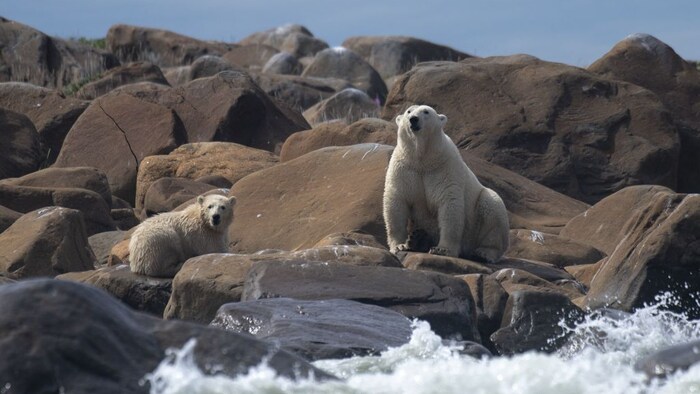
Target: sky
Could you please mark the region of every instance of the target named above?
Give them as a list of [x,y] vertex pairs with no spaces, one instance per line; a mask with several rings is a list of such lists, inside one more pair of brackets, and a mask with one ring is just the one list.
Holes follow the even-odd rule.
[[111,25],[122,23],[168,30],[201,39],[236,42],[252,33],[291,23],[304,24],[315,36],[336,47],[347,37],[365,35],[404,35],[424,39],[482,57],[525,53],[547,60],[585,67],[603,55],[618,42],[634,32],[651,34],[672,47],[686,60],[700,60],[700,0],[462,0],[397,1],[392,0],[96,0],[0,0],[0,16],[28,25],[52,36],[97,38],[104,37]]

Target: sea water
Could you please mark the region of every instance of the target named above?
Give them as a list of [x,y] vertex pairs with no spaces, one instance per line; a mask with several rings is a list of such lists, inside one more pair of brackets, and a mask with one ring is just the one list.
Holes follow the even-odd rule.
[[443,343],[426,322],[415,321],[411,340],[403,346],[389,349],[378,356],[355,357],[346,359],[315,361],[315,366],[336,376],[341,380],[320,382],[313,379],[294,380],[278,376],[264,362],[238,377],[206,376],[195,365],[192,354],[194,342],[188,342],[182,349],[172,350],[156,370],[143,379],[151,383],[152,394],[209,393],[398,393],[414,394],[433,393],[535,394],[602,393],[648,394],[657,393],[700,393],[700,363],[662,379],[648,379],[646,375],[634,368],[636,362],[646,356],[669,346],[700,339],[700,322],[665,309],[674,298],[667,294],[659,298],[659,303],[637,310],[634,314],[620,316],[595,313],[588,316],[584,322],[570,329],[568,344],[553,354],[530,352],[510,357],[497,357],[478,359],[459,354],[459,347]]

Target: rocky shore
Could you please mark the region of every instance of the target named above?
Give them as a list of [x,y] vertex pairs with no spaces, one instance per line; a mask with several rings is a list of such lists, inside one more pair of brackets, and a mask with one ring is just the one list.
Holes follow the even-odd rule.
[[[417,38],[392,36],[351,37],[333,48],[302,25],[288,25],[253,34],[236,43],[202,41],[168,31],[124,25],[110,27],[103,43],[60,39],[0,17],[0,355],[0,393],[79,392],[149,392],[143,377],[157,367],[169,348],[181,348],[193,337],[196,364],[206,373],[236,376],[265,359],[280,376],[338,379],[310,364],[314,360],[376,354],[409,341],[412,319],[424,320],[445,340],[459,340],[466,355],[498,358],[533,350],[551,353],[567,341],[568,330],[592,312],[622,317],[670,292],[675,300],[668,307],[693,319],[700,318],[700,99],[700,71],[652,35],[635,34],[625,38],[586,69],[521,55],[481,58]],[[510,250],[495,264],[414,252],[389,253],[382,214],[384,179],[396,136],[395,116],[414,103],[430,105],[450,118],[446,130],[479,180],[502,196],[510,217]],[[190,258],[173,279],[134,275],[128,268],[128,243],[132,229],[147,217],[183,208],[200,194],[236,196],[235,217],[229,233],[230,252]],[[696,342],[666,349],[639,362],[638,369],[656,378],[699,362]]]

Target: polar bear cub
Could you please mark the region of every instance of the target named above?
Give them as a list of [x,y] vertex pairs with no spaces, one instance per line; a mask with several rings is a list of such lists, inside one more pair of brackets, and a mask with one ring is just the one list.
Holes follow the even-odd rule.
[[383,198],[383,212],[390,250],[394,253],[414,248],[409,240],[409,234],[421,233],[430,240],[430,253],[456,257],[479,258],[488,262],[498,261],[509,246],[509,226],[506,208],[501,198],[492,190],[483,186],[464,162],[457,147],[442,130],[448,118],[426,105],[412,105],[404,114],[397,116],[398,132],[397,145],[391,157],[385,180],[385,188]]
[[228,251],[228,228],[233,219],[233,208],[236,202],[235,196],[229,198],[219,195],[199,195],[195,202],[181,211],[163,213],[147,219],[136,228],[131,237],[129,247],[129,255],[131,271],[140,274],[157,277],[173,277],[179,270],[184,262],[191,257],[211,253],[224,253]]

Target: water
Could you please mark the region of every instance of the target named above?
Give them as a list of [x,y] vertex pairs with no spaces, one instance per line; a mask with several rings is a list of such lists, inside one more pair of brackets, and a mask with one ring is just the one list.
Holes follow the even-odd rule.
[[700,364],[662,380],[648,380],[644,374],[634,370],[635,362],[647,355],[671,345],[688,342],[700,338],[700,321],[690,321],[683,315],[665,311],[663,307],[675,301],[668,293],[655,305],[645,307],[626,317],[616,318],[599,314],[591,315],[571,332],[569,344],[553,355],[531,352],[511,357],[497,357],[479,360],[458,354],[457,348],[442,344],[442,339],[433,333],[426,322],[415,322],[411,341],[400,347],[387,350],[379,356],[357,357],[348,359],[316,361],[314,365],[339,377],[342,381],[318,382],[311,379],[294,381],[276,375],[274,371],[263,363],[252,369],[245,375],[234,378],[218,376],[205,376],[195,365],[192,358],[193,341],[166,358],[156,370],[144,378],[152,383],[152,394],[204,393],[374,393],[379,394],[400,393],[413,394],[434,393],[583,394],[617,393],[642,394],[700,393]]

